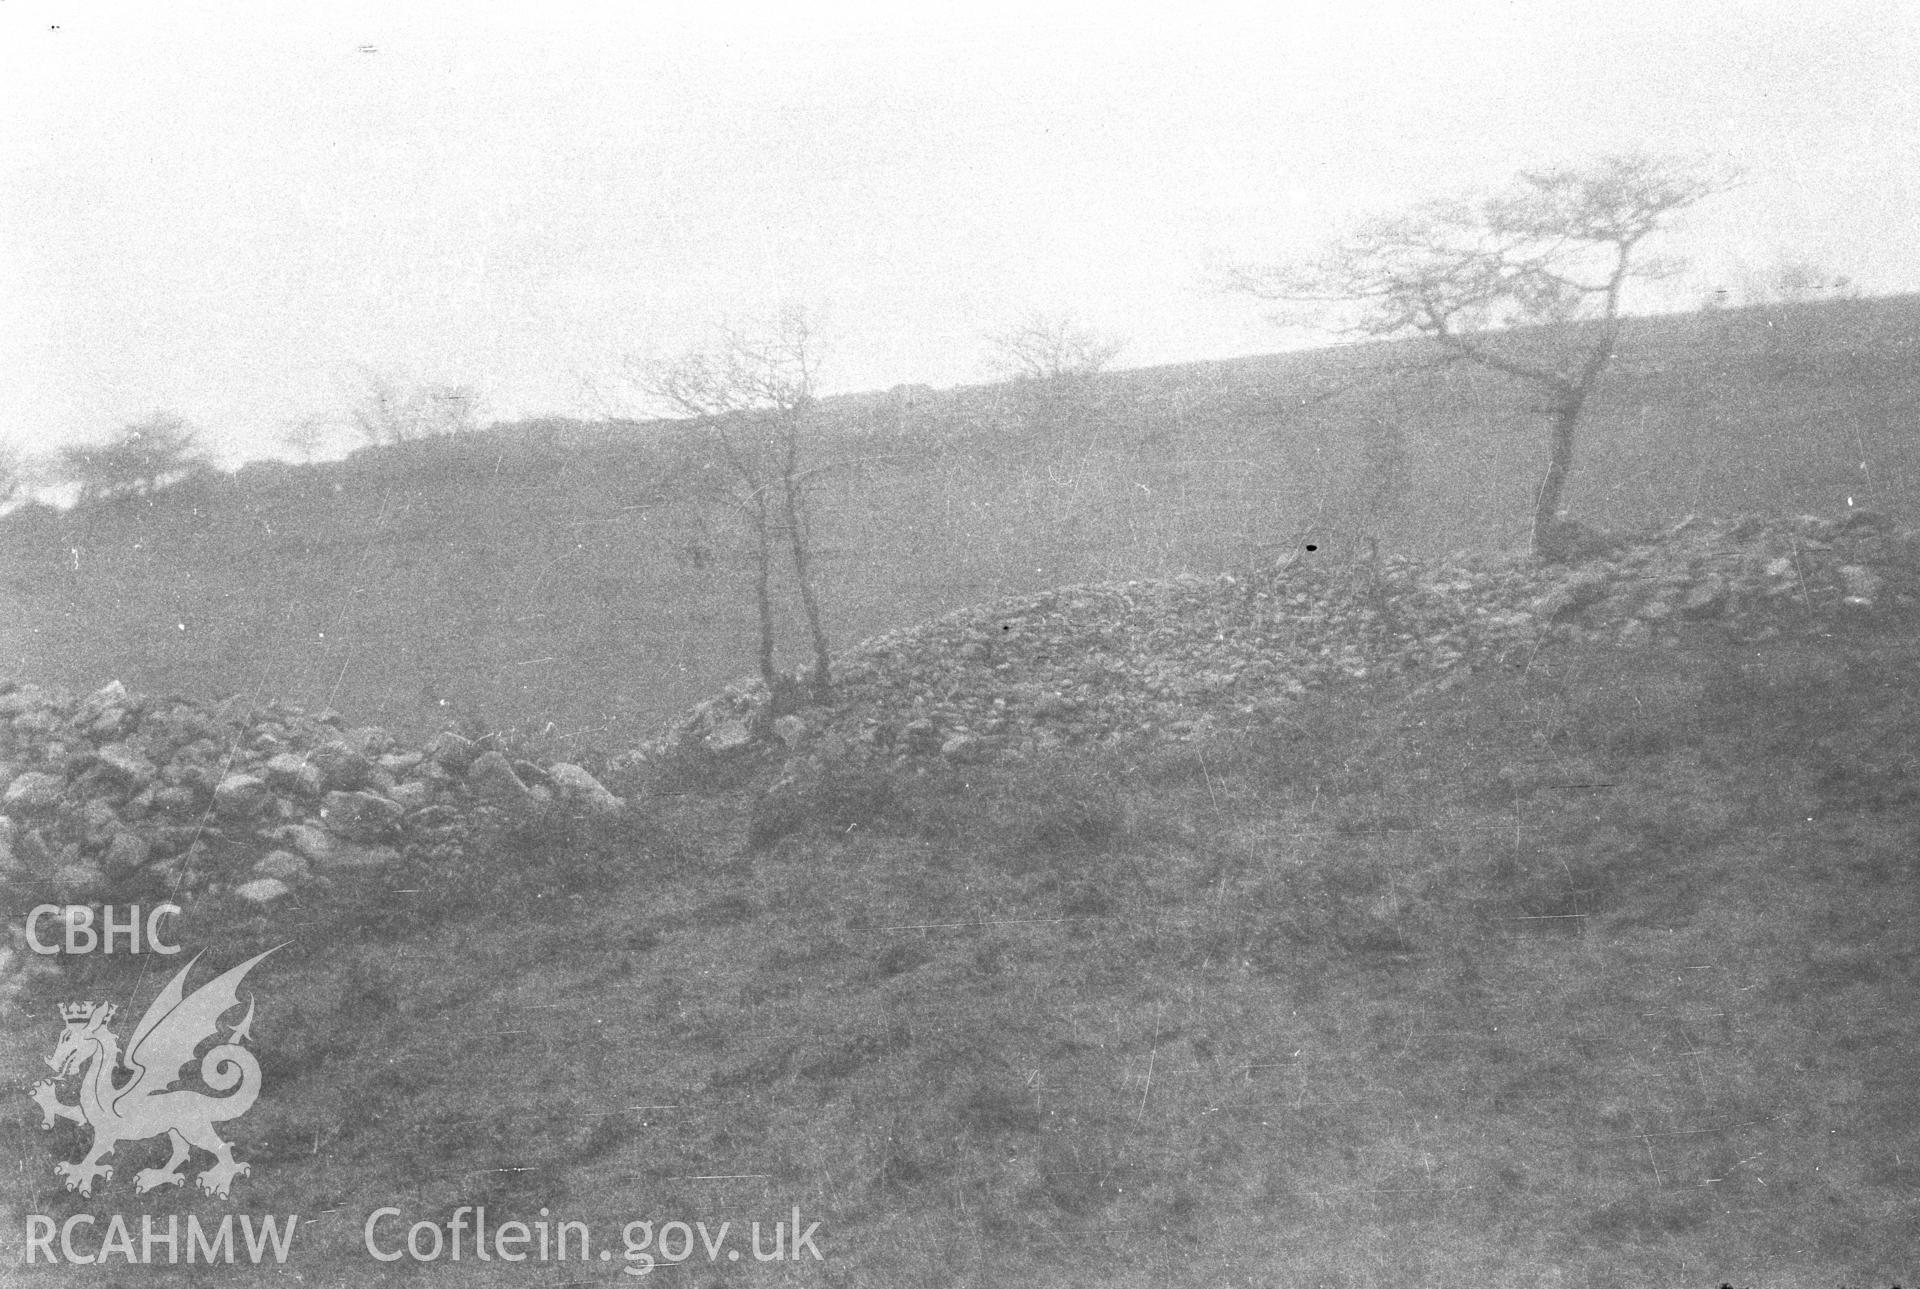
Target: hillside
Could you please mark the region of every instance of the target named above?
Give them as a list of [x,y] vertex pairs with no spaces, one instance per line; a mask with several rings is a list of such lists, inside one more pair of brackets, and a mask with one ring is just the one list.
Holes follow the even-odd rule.
[[[417,1283],[422,1267],[368,1257],[363,1224],[382,1207],[446,1228],[462,1207],[586,1222],[611,1265],[436,1265],[463,1284],[615,1283],[626,1221],[731,1223],[736,1252],[751,1221],[818,1220],[819,1263],[730,1263],[690,1238],[677,1278],[703,1284],[1214,1286],[1892,1285],[1919,1267],[1910,1064],[1919,1016],[1913,838],[1920,821],[1920,533],[1858,510],[1822,519],[1670,524],[1573,568],[1486,557],[1264,568],[1224,577],[1077,585],[985,604],[877,638],[847,657],[840,702],[774,721],[751,690],[717,694],[640,753],[583,766],[624,800],[614,802],[531,746],[439,736],[419,748],[333,713],[15,688],[4,694],[5,899],[189,897],[175,937],[228,964],[291,939],[256,975],[252,1036],[268,1091],[228,1136],[253,1169],[222,1204],[184,1187],[135,1198],[131,1167],[164,1152],[143,1144],[91,1200],[62,1190],[51,1164],[80,1157],[86,1135],[17,1097],[0,1130],[22,1167],[0,1197],[9,1242],[27,1213],[301,1214],[285,1268],[139,1269],[140,1283]],[[24,971],[15,953],[0,1070],[19,1088],[39,1079],[66,1000],[148,998],[157,973],[138,959],[67,955]],[[75,1268],[8,1265],[23,1284],[68,1283]],[[351,795],[391,801],[376,843]],[[108,866],[128,832],[150,846],[139,865]]]
[[[10,610],[0,628],[0,674],[88,688],[111,676],[141,690],[329,705],[420,734],[452,723],[537,733],[573,746],[624,747],[751,667],[749,606],[726,552],[709,550],[662,491],[663,451],[649,427],[538,422],[303,468],[254,468],[226,481],[62,515],[30,510],[0,522],[0,579]],[[1384,380],[1405,347],[1363,346],[1108,375],[1069,399],[1017,385],[958,389],[911,401],[840,399],[823,455],[846,462],[823,497],[821,541],[831,633],[840,646],[971,603],[1089,580],[1230,572],[1286,559],[1311,541],[1326,560],[1344,560],[1370,535],[1390,554],[1517,547],[1543,446],[1523,390],[1469,369]],[[1569,503],[1586,520],[1621,527],[1685,514],[1837,512],[1851,504],[1910,519],[1919,511],[1920,299],[1901,298],[1635,321],[1587,428]]]

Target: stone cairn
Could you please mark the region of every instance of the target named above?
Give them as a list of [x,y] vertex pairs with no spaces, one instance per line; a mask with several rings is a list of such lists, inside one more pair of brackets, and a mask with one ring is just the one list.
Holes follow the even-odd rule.
[[[1870,618],[1920,604],[1920,536],[1864,511],[1835,518],[1686,520],[1660,532],[1588,542],[1577,564],[1498,556],[1328,564],[1303,554],[1282,566],[1242,574],[1075,586],[1001,601],[869,640],[836,660],[832,702],[778,714],[759,683],[737,684],[694,708],[661,738],[614,759],[620,782],[642,780],[644,766],[740,761],[784,767],[783,783],[843,756],[891,766],[1013,760],[1063,747],[1192,740],[1266,724],[1310,691],[1390,679],[1443,689],[1461,683],[1474,667],[1560,643],[1605,641],[1650,653],[1679,644],[1682,623],[1707,624],[1751,641],[1778,634],[1784,621],[1818,615]],[[449,731],[408,749],[387,730],[285,705],[138,697],[116,682],[80,698],[18,682],[0,682],[0,887],[16,917],[37,902],[110,904],[121,889],[243,901],[270,918],[306,885],[358,880],[409,855],[456,863],[479,815],[559,807],[604,817],[630,808],[584,767],[568,762],[534,763]],[[0,940],[0,1005],[25,961],[17,923],[12,944]]]
[[972,608],[867,641],[836,660],[834,703],[776,717],[759,682],[739,683],[697,706],[640,755],[830,757],[852,750],[906,764],[925,759],[974,762],[1128,741],[1188,741],[1265,723],[1307,692],[1374,679],[1450,688],[1478,666],[1560,643],[1604,642],[1653,651],[1677,646],[1685,624],[1703,625],[1747,639],[1771,638],[1798,617],[1847,617],[1864,621],[1920,603],[1920,535],[1856,509],[1836,518],[1744,518],[1717,524],[1692,519],[1639,536],[1588,534],[1576,563],[1497,555],[1329,564],[1303,552],[1278,567],[1241,574],[1074,586]]

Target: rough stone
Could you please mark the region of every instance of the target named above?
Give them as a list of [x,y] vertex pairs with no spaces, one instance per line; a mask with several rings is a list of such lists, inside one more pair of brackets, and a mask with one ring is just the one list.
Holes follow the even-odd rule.
[[507,807],[522,807],[532,804],[533,798],[527,786],[515,772],[511,763],[500,752],[490,751],[482,754],[473,761],[466,775],[467,784],[478,796],[495,804]]
[[273,877],[258,877],[234,888],[234,895],[247,902],[259,905],[266,905],[292,894],[292,888],[285,882]]
[[309,824],[298,824],[276,828],[266,834],[267,839],[282,846],[289,846],[307,859],[317,862],[326,860],[340,847],[349,844],[322,828]]
[[110,877],[120,878],[143,867],[151,859],[152,848],[149,842],[132,830],[124,830],[115,834],[108,844],[101,858],[101,866]]
[[958,763],[968,763],[979,759],[983,749],[982,741],[978,738],[965,734],[956,734],[944,740],[939,751],[943,758]]
[[0,798],[0,807],[11,813],[43,813],[58,809],[64,796],[65,781],[63,776],[34,771],[29,771],[14,778]]
[[370,792],[329,792],[322,803],[321,819],[328,831],[350,841],[370,843],[386,840],[397,831],[403,814],[402,808],[390,800]]
[[348,744],[369,758],[377,758],[391,752],[397,745],[396,737],[386,728],[378,726],[362,726],[347,730],[343,737]]
[[309,762],[319,770],[326,790],[330,792],[353,792],[366,787],[374,767],[373,763],[367,755],[342,740],[318,745],[308,755]]
[[707,750],[716,753],[728,753],[747,747],[752,741],[750,728],[745,721],[736,719],[723,722],[706,735],[703,741]]
[[86,801],[79,813],[84,839],[88,847],[103,848],[121,826],[119,816],[112,804],[105,798],[96,797]]
[[478,753],[472,741],[448,730],[435,736],[423,750],[429,759],[455,775],[465,775]]
[[562,762],[547,766],[547,772],[564,802],[580,806],[595,814],[612,814],[622,809],[624,803],[587,770],[575,764]]
[[267,782],[278,791],[291,792],[308,797],[317,797],[325,791],[326,781],[321,769],[306,756],[291,752],[281,752],[271,757],[265,762],[263,769]]
[[156,789],[152,799],[153,808],[158,811],[176,816],[192,815],[198,810],[199,799],[193,788],[179,783]]
[[82,900],[101,894],[108,886],[107,876],[97,865],[71,861],[58,865],[53,874],[52,881],[55,895],[60,899],[71,900]]
[[304,879],[310,872],[307,860],[299,854],[285,850],[274,850],[265,855],[254,865],[253,872],[258,876],[277,879],[284,882],[294,882]]
[[143,791],[155,781],[159,770],[152,761],[125,743],[110,743],[99,748],[97,752],[98,763],[111,781],[120,787],[133,792]]
[[933,720],[923,717],[908,722],[901,730],[901,740],[909,751],[924,753],[936,752],[944,743],[940,730]]
[[385,795],[405,810],[410,811],[421,809],[431,803],[433,796],[433,788],[427,783],[416,779],[393,786]]
[[237,819],[250,817],[261,812],[271,798],[271,792],[265,779],[251,774],[235,774],[224,777],[213,791],[213,802],[216,812],[225,817]]
[[18,836],[15,846],[16,857],[28,871],[41,875],[51,874],[64,860],[47,841],[42,831],[38,829],[26,829]]

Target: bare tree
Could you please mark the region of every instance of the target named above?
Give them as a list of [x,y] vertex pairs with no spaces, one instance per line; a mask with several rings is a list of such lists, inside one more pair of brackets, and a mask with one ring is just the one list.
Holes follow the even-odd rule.
[[[793,307],[759,332],[721,326],[717,344],[664,364],[645,365],[638,373],[639,388],[664,409],[688,420],[690,473],[681,481],[700,506],[731,519],[746,535],[759,632],[757,656],[760,673],[779,711],[792,702],[778,669],[772,570],[783,552],[790,563],[810,638],[813,660],[810,686],[817,701],[831,694],[829,648],[815,578],[810,491],[821,472],[807,460],[816,402],[818,342],[805,311]],[[707,549],[707,519],[697,514],[698,549]]]
[[1079,325],[1071,315],[1032,312],[1013,325],[985,336],[989,349],[985,364],[989,371],[1008,379],[1035,381],[1049,381],[1094,375],[1106,368],[1125,348],[1125,340]]
[[337,418],[326,414],[315,413],[287,422],[277,437],[280,443],[296,452],[303,461],[312,462],[328,444],[333,441],[342,428]]
[[1535,498],[1531,546],[1541,556],[1560,556],[1577,529],[1560,515],[1580,417],[1614,355],[1620,330],[1623,292],[1631,280],[1670,277],[1680,266],[1645,254],[1644,244],[1677,212],[1729,186],[1732,178],[1670,159],[1631,155],[1604,158],[1587,166],[1522,172],[1504,192],[1482,198],[1437,200],[1363,224],[1312,261],[1235,267],[1226,271],[1225,288],[1319,314],[1345,309],[1344,332],[1364,338],[1423,336],[1437,348],[1439,362],[1467,361],[1525,382],[1546,395],[1540,409],[1550,422],[1547,463]]
[[28,485],[26,465],[23,454],[15,447],[9,444],[0,444],[0,506],[5,506],[26,491]]
[[371,444],[388,445],[466,432],[477,428],[482,409],[481,397],[472,385],[423,383],[395,374],[367,370],[362,373],[364,391],[348,411],[355,429]]
[[149,495],[209,465],[197,444],[197,436],[182,418],[170,412],[158,411],[143,421],[128,425],[105,444],[68,446],[60,451],[60,472],[73,483],[79,484],[81,501],[96,501],[128,495]]

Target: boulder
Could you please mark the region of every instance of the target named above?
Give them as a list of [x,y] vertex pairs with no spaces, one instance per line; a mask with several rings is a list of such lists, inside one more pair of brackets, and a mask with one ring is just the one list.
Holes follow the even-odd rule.
[[245,901],[258,905],[266,905],[292,894],[292,888],[285,882],[273,877],[258,877],[234,888],[233,895]]
[[233,774],[224,777],[214,789],[213,800],[215,812],[226,819],[244,819],[260,813],[272,797],[266,779],[252,774]]
[[354,792],[366,787],[374,767],[372,760],[365,754],[343,741],[332,741],[317,746],[308,755],[309,762],[319,770],[326,790],[333,792]]
[[418,780],[413,780],[395,785],[385,795],[408,812],[423,808],[432,802],[433,790],[431,784]]
[[746,747],[752,742],[751,730],[745,720],[736,718],[720,722],[701,739],[702,745],[710,752],[723,754],[736,751]]
[[152,799],[152,806],[156,811],[177,816],[187,816],[197,812],[200,800],[193,788],[178,783],[155,789]]
[[123,877],[143,867],[151,858],[152,846],[135,831],[127,830],[116,833],[110,840],[101,857],[101,865],[108,876],[115,878]]
[[268,782],[276,790],[316,798],[325,791],[326,781],[321,769],[307,757],[291,752],[282,752],[269,758],[262,769]]
[[932,719],[922,717],[909,722],[901,729],[901,738],[909,751],[924,754],[928,754],[938,751],[945,742],[937,725]]
[[328,859],[336,849],[348,844],[323,828],[308,824],[284,825],[265,834],[268,840],[284,847],[290,847],[309,860],[319,862]]
[[29,814],[50,812],[60,807],[64,794],[65,781],[62,776],[34,771],[29,771],[15,777],[0,797],[0,808],[10,813]]
[[155,781],[158,771],[153,762],[128,744],[122,742],[103,745],[96,753],[98,764],[107,778],[116,786],[130,792],[142,792]]
[[347,730],[343,737],[348,744],[370,758],[377,758],[393,751],[397,744],[395,736],[386,728],[378,726],[363,726]]
[[51,875],[67,857],[55,851],[46,839],[43,832],[38,828],[26,830],[20,834],[14,844],[15,855],[20,864],[35,874],[44,876]]
[[623,808],[623,802],[600,783],[590,772],[575,764],[560,762],[548,767],[547,772],[563,802],[582,807],[594,814],[612,814]]
[[354,842],[371,843],[385,840],[397,832],[403,814],[402,807],[390,800],[371,792],[329,792],[322,803],[321,819],[327,830],[337,836]]
[[310,871],[308,863],[301,855],[285,850],[274,850],[261,858],[253,867],[254,875],[290,882],[301,880],[308,876]]
[[969,734],[955,734],[945,740],[940,747],[940,754],[944,759],[957,763],[969,763],[980,759],[984,749],[981,740]]
[[427,758],[455,775],[465,775],[478,753],[473,741],[451,731],[446,731],[435,736],[423,750]]
[[466,775],[468,786],[481,798],[493,804],[510,808],[530,806],[534,801],[532,794],[505,756],[494,750],[479,755],[472,763]]

